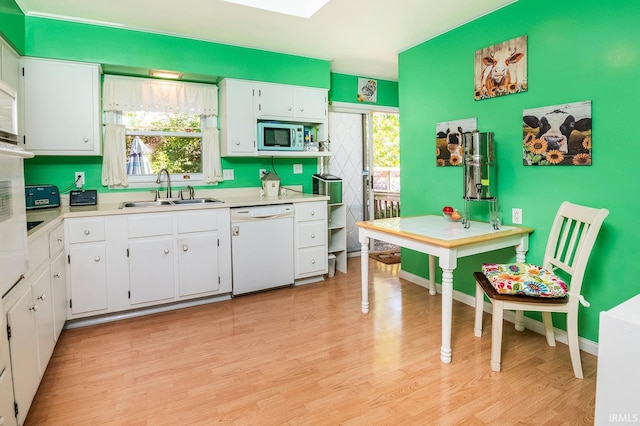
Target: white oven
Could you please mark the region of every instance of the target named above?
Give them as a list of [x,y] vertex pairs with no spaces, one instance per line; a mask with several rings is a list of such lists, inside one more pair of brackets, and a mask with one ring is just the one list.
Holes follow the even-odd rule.
[[33,157],[33,154],[25,151],[15,145],[0,142],[0,271],[0,295],[4,296],[9,290],[23,278],[28,266],[27,251],[26,216],[25,200],[23,159]]

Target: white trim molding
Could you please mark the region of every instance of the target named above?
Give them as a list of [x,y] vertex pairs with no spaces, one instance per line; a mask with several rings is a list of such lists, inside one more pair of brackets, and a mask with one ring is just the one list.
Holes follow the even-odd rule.
[[[399,277],[422,287],[428,288],[428,281],[427,279],[400,269]],[[579,346],[581,350],[594,356],[598,356],[598,343],[579,336]],[[525,316],[525,328],[545,336],[544,326],[541,322]],[[473,307],[475,306],[475,297],[455,290],[453,292],[453,299],[460,302]],[[567,344],[567,335],[566,331],[554,327],[556,341]],[[507,310],[504,314],[504,319],[515,324],[515,312]],[[484,312],[492,313],[492,307],[490,302],[484,301]],[[441,285],[436,283],[436,291],[441,294]],[[473,324],[469,324],[470,330],[473,328]]]

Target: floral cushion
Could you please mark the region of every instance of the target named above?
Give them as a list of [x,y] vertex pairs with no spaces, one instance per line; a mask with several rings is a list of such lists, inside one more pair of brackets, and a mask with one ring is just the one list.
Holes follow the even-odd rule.
[[561,298],[565,296],[567,292],[567,285],[553,273],[536,265],[520,263],[510,263],[508,264],[483,264],[482,271],[498,293],[505,294],[515,294],[538,297],[555,298]]

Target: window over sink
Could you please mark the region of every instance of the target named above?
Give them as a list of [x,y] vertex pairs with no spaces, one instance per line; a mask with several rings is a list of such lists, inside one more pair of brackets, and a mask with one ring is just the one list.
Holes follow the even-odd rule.
[[126,128],[126,152],[127,172],[130,183],[141,183],[155,181],[156,176],[161,169],[165,168],[173,175],[182,177],[183,180],[202,181],[202,137],[203,119],[200,115],[195,115],[167,112],[123,111],[122,120]]
[[102,183],[111,187],[148,187],[156,185],[156,177],[161,169],[166,169],[170,172],[172,181],[178,185],[215,183],[222,180],[217,123],[217,89],[215,85],[107,75],[104,81],[103,107],[105,122],[103,169]]

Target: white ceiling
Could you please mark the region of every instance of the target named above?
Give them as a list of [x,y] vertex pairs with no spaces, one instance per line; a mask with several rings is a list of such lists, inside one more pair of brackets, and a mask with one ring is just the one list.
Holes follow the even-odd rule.
[[140,30],[321,59],[330,60],[332,72],[397,81],[398,75],[398,53],[518,0],[331,0],[309,19],[290,16],[231,3],[221,0],[182,0],[176,3],[153,0],[120,0],[98,1],[76,0],[15,0],[25,15],[63,19]]

